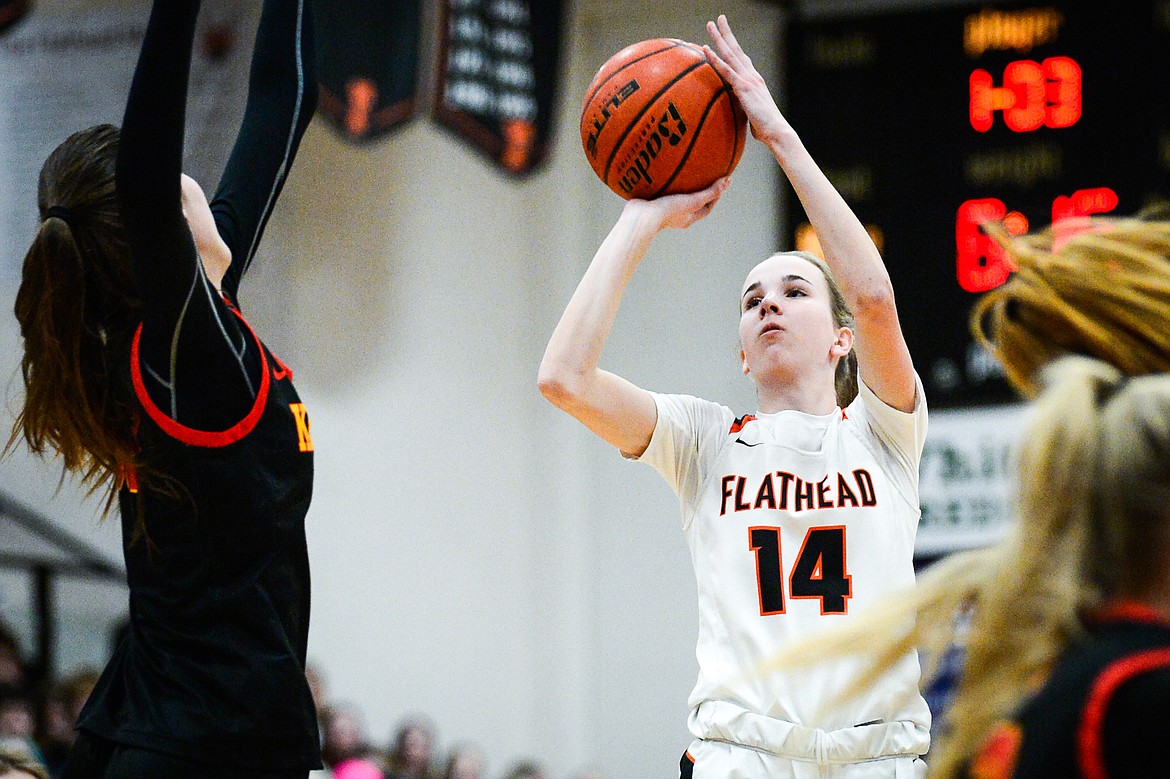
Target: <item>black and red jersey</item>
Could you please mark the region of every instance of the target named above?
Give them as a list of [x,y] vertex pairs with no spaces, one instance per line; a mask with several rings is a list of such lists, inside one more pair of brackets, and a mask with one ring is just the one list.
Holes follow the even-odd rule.
[[161,752],[200,764],[266,771],[299,771],[320,767],[319,725],[304,673],[309,620],[310,586],[304,523],[312,492],[313,450],[308,415],[293,386],[291,373],[251,330],[236,304],[240,280],[250,263],[316,104],[309,0],[265,0],[253,52],[248,99],[240,131],[210,206],[216,229],[231,253],[231,263],[219,290],[208,276],[183,212],[180,187],[187,85],[199,0],[155,0],[127,104],[117,157],[117,191],[142,301],[142,322],[134,334],[127,364],[127,401],[137,409],[141,472],[129,468],[119,497],[130,598],[129,628],[79,718],[78,727],[114,742]]
[[1013,721],[1001,724],[990,736],[969,768],[972,779],[1151,779],[1170,775],[1165,739],[1170,730],[1170,623],[1139,604],[1123,603],[1106,608],[1091,622],[1086,638],[1071,645],[1042,688],[1024,704]]
[[[170,496],[166,486],[133,494],[127,486],[120,495],[124,550],[130,590],[130,627],[84,710],[78,726],[110,740],[183,757],[196,762],[260,770],[305,769],[319,765],[318,727],[304,672],[309,621],[310,583],[304,524],[312,492],[313,446],[306,412],[292,384],[292,373],[256,339],[263,369],[254,408],[236,427],[215,434],[175,424],[138,389],[144,411],[139,436],[149,448],[149,465],[173,480]],[[146,533],[136,531],[140,509]]]

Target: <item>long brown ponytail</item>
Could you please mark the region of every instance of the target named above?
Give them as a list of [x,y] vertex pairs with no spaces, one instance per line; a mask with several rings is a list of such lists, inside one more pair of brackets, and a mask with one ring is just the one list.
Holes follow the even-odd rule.
[[134,417],[127,375],[128,346],[140,307],[130,254],[119,213],[114,174],[119,130],[111,125],[100,125],[72,134],[53,151],[42,167],[38,185],[38,205],[42,222],[23,263],[23,274],[14,309],[25,345],[21,367],[26,396],[6,448],[22,437],[34,453],[57,452],[66,471],[76,473],[91,492],[109,486],[108,510],[125,467],[135,463]]

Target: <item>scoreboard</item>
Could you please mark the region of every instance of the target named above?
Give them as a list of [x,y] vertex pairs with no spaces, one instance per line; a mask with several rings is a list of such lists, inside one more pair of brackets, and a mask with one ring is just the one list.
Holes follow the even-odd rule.
[[[986,220],[1000,221],[1014,234],[1039,229],[1062,217],[1103,213],[1127,215],[1170,195],[1170,0],[1079,1],[1042,3],[996,2],[836,17],[795,17],[788,26],[786,92],[779,95],[782,108],[816,160],[863,221],[882,252],[894,283],[903,329],[932,404],[942,406],[994,404],[1014,399],[997,365],[968,333],[968,314],[978,295],[1003,283],[1011,272],[1009,261],[978,226]],[[795,196],[786,201],[784,245],[816,249],[816,239]]]

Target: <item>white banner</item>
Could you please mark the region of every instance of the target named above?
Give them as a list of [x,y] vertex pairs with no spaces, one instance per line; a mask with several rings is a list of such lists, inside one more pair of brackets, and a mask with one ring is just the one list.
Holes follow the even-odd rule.
[[[38,172],[48,154],[72,132],[100,123],[120,124],[128,90],[150,11],[150,2],[143,0],[124,10],[85,11],[34,7],[25,19],[0,36],[0,205],[0,289],[18,282],[22,260],[36,228],[36,189]],[[260,4],[257,0],[210,0],[203,4],[193,57],[187,118],[186,169],[211,195],[233,143],[246,97],[248,66]]]
[[935,555],[996,542],[1003,537],[1013,520],[1010,498],[1015,473],[1014,450],[1028,407],[1021,404],[975,409],[950,409],[931,412],[928,435],[920,470],[920,498],[922,513],[916,543],[917,555]]

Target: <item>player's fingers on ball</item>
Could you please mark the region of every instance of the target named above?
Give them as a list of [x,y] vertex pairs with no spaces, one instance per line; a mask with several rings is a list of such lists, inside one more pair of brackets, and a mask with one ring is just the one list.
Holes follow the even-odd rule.
[[726,62],[720,57],[708,46],[704,45],[703,47],[705,55],[708,61],[720,76],[734,88],[734,82],[738,77],[734,70],[730,68]]
[[719,198],[726,187],[727,176],[724,176],[714,182],[705,189],[695,193],[695,197],[698,202],[704,205],[713,205]]
[[706,24],[706,28],[711,39],[718,44],[718,42],[722,41],[722,36],[715,22],[709,20]]

